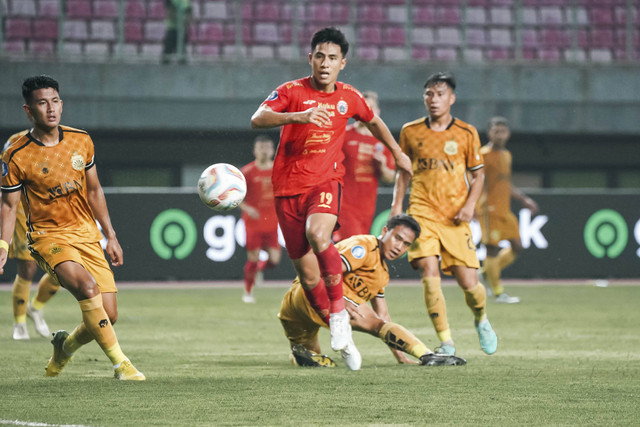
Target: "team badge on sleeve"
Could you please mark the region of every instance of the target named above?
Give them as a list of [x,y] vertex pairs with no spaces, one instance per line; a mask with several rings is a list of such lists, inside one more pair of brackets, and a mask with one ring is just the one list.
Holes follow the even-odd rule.
[[2,175],[3,177],[7,175],[8,173],[8,167],[7,163],[3,161],[2,164]]
[[363,246],[359,245],[352,247],[351,252],[352,256],[356,259],[362,259],[365,255],[365,250]]
[[275,89],[266,99],[266,101],[272,101],[278,98],[278,93]]

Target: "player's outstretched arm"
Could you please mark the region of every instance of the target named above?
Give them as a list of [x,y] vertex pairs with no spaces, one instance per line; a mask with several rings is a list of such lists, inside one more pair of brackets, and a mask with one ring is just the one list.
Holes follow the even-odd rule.
[[4,243],[0,243],[0,274],[4,274],[4,266],[6,263],[8,255],[8,245],[11,241],[14,232],[17,208],[20,201],[20,191],[16,191],[12,192],[3,192],[1,197],[2,201],[2,204],[0,208],[0,238]]
[[526,208],[530,210],[532,214],[536,214],[539,210],[539,207],[537,203],[523,192],[512,184],[511,185],[511,197],[517,200]]
[[[370,302],[373,309],[377,316],[385,322],[391,322],[390,316],[386,302],[385,298],[373,298]],[[418,362],[408,358],[403,351],[389,347],[390,350],[396,359],[399,364],[417,364]]]
[[410,181],[410,177],[402,173],[398,172],[396,173],[390,216],[390,218],[403,212],[403,203],[406,192],[409,186]]
[[390,151],[395,159],[397,172],[406,174],[410,178],[413,174],[411,161],[408,156],[404,153],[389,130],[386,124],[377,114],[370,122],[364,122],[365,125],[376,139],[382,142]]
[[113,266],[119,266],[123,264],[123,251],[117,239],[116,234],[111,222],[103,190],[98,178],[96,165],[86,171],[87,193],[87,199],[95,217],[100,224],[107,239],[107,244],[106,251],[109,256]]
[[322,108],[310,108],[304,111],[296,112],[279,112],[273,111],[270,107],[263,105],[258,108],[251,118],[251,128],[270,128],[290,124],[313,124],[319,127],[329,126],[331,122],[330,117],[327,110]]

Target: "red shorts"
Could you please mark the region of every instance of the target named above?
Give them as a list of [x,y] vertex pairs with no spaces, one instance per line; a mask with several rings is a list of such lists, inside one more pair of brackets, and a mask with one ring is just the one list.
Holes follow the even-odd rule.
[[310,247],[305,231],[307,218],[313,213],[328,213],[337,216],[339,212],[342,192],[340,183],[336,181],[331,181],[317,186],[305,193],[293,196],[275,197],[276,212],[280,226],[286,245],[287,253],[291,259],[299,259],[309,251]]
[[246,230],[246,250],[249,251],[260,249],[279,248],[278,235],[277,228],[271,231],[254,231]]

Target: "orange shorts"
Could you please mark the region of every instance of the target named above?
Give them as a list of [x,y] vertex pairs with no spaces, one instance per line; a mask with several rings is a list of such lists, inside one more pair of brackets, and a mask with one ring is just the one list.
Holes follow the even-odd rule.
[[503,240],[519,240],[520,238],[518,221],[516,217],[513,213],[509,213],[503,216],[489,214],[482,216],[479,220],[482,231],[482,244],[489,245],[498,246],[499,242]]
[[104,252],[99,242],[89,243],[66,243],[65,239],[61,236],[50,237],[48,236],[38,239],[29,245],[33,257],[41,268],[52,276],[59,283],[58,278],[54,270],[57,265],[66,261],[73,261],[83,266],[95,280],[98,287],[101,293],[117,292],[113,273],[105,257]]
[[308,343],[314,343],[317,337],[320,327],[328,327],[326,324],[309,304],[304,294],[304,291],[297,278],[292,286],[284,296],[278,316],[284,329],[285,334],[291,344],[302,344],[309,348]]
[[476,253],[476,248],[473,242],[470,228],[468,223],[462,223],[458,226],[441,224],[415,215],[414,217],[421,227],[421,233],[419,238],[413,243],[408,252],[408,257],[410,262],[416,259],[431,256],[440,256],[441,260],[441,270],[446,274],[451,274],[451,267],[457,265],[462,265],[471,268],[479,268],[479,262]]

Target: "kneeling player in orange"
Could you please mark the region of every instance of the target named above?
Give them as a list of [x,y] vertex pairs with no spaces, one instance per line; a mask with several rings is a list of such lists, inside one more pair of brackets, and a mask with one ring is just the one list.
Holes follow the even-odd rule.
[[62,104],[57,81],[48,76],[36,76],[25,80],[22,87],[25,104],[23,108],[35,127],[6,149],[2,159],[3,172],[0,241],[0,275],[7,260],[8,240],[14,231],[17,207],[20,203],[20,194],[24,195],[28,209],[29,249],[39,265],[78,300],[82,313],[82,322],[70,335],[64,331],[55,332],[52,342],[54,350],[46,369],[46,376],[57,376],[79,348],[95,339],[113,364],[115,378],[123,380],[144,380],[145,376],[135,368],[121,350],[112,325],[117,319],[116,288],[113,275],[100,244],[102,236],[96,225],[97,218],[107,238],[106,251],[115,267],[123,263],[123,253],[110,220],[105,198],[95,167],[93,143],[87,132],[61,125]]
[[[380,239],[370,235],[357,235],[336,244],[342,260],[343,279],[342,283],[346,309],[350,316],[350,322],[353,329],[381,338],[391,349],[399,363],[419,363],[425,365],[461,365],[466,363],[464,359],[451,355],[436,355],[410,332],[400,325],[391,322],[384,295],[384,289],[390,279],[386,261],[396,259],[404,254],[420,233],[420,227],[416,221],[408,215],[401,214],[391,218],[383,229]],[[328,327],[328,319],[321,318],[308,301],[297,277],[284,298],[278,315],[291,346],[294,360],[299,366],[335,366],[334,362],[326,356],[322,355],[318,339],[319,327]],[[343,349],[340,354],[348,368],[352,370],[360,370],[361,360],[360,354],[351,354]],[[416,357],[420,362],[415,362],[405,356],[403,352]],[[371,302],[371,308],[365,303]]]

